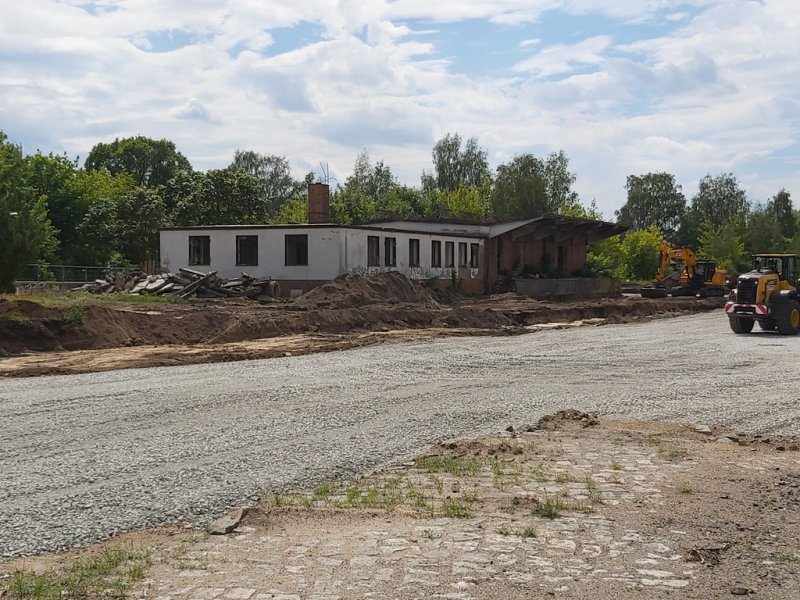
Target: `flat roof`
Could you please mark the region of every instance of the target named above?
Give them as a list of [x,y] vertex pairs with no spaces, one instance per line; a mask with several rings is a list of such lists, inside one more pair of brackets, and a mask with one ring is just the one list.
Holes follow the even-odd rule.
[[375,225],[354,225],[317,223],[313,224],[291,223],[293,224],[262,224],[240,225],[212,225],[177,227],[162,227],[158,231],[202,231],[225,230],[254,230],[309,229],[349,229],[381,232],[412,233],[423,235],[436,235],[444,237],[454,237],[484,239],[490,236],[478,233],[439,232],[390,227],[383,227]]

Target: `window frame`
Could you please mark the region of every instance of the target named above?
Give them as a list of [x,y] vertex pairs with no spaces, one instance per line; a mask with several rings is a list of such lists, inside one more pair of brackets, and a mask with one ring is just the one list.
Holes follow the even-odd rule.
[[420,238],[409,238],[409,268],[416,268],[420,267]]
[[470,268],[477,269],[479,268],[479,257],[480,245],[477,243],[470,243],[470,251],[469,262]]
[[380,256],[380,236],[367,235],[367,265],[370,267],[379,267],[381,263]]
[[397,245],[397,237],[384,237],[384,266],[389,267],[396,267],[397,265],[396,253]]
[[[258,266],[258,247],[259,235],[236,235],[236,266]],[[253,239],[255,243],[253,261],[245,261],[242,250],[242,242],[246,240],[249,241]]]
[[440,240],[431,240],[431,268],[442,268],[442,248]]
[[[211,266],[210,243],[211,235],[190,235],[188,238],[188,266]],[[192,259],[194,255],[195,257],[197,253],[192,251],[193,241],[202,240],[200,256],[201,255],[199,262]],[[205,256],[205,262],[201,261]]]
[[466,267],[468,263],[467,246],[467,242],[458,242],[458,264],[459,268]]
[[[284,266],[288,266],[292,267],[299,266],[308,266],[309,262],[309,255],[308,234],[285,234],[284,247],[285,251],[284,262]],[[291,242],[296,242],[301,239],[303,237],[305,244],[305,262],[292,260],[293,261],[289,261],[290,255],[289,251]],[[293,249],[297,247],[296,245],[292,245]],[[296,259],[296,252],[294,256]]]
[[444,259],[445,263],[445,268],[455,268],[455,242],[451,241],[445,241],[445,255]]

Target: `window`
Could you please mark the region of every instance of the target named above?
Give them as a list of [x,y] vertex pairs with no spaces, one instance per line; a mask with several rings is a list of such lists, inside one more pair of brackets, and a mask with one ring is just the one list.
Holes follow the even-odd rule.
[[470,267],[476,269],[479,267],[479,244],[475,243],[470,243]]
[[419,239],[411,238],[413,239],[409,239],[409,267],[420,267],[420,243]]
[[258,266],[258,236],[236,236],[236,261],[237,266]]
[[454,242],[445,242],[445,267],[450,268],[454,267]]
[[442,262],[441,249],[441,242],[437,240],[432,241],[431,254],[431,267],[441,267]]
[[380,266],[380,240],[378,236],[367,236],[367,256],[368,266]]
[[306,234],[298,235],[285,235],[285,262],[286,266],[304,266],[308,265],[308,237]]
[[392,237],[386,237],[384,240],[384,262],[385,266],[394,267],[396,266],[396,238]]
[[467,264],[467,242],[460,242],[458,246],[459,256],[459,267],[465,267]]
[[189,236],[189,265],[202,265],[207,266],[211,264],[210,257],[210,236]]

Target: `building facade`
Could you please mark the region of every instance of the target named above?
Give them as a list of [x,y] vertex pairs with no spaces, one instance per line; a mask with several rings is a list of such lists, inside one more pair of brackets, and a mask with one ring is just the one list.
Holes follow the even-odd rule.
[[389,271],[398,271],[411,278],[430,281],[434,285],[450,286],[455,281],[463,291],[470,293],[490,293],[501,276],[541,274],[550,277],[568,277],[577,273],[585,264],[587,247],[596,241],[624,231],[624,226],[598,221],[558,216],[545,216],[490,224],[390,221],[361,226],[349,226],[329,224],[328,186],[313,183],[309,190],[309,223],[293,225],[223,225],[163,229],[160,233],[161,268],[165,271],[176,271],[180,268],[215,271],[222,277],[235,277],[244,272],[257,277],[269,277],[279,282],[284,295],[297,295],[346,273],[369,275]]

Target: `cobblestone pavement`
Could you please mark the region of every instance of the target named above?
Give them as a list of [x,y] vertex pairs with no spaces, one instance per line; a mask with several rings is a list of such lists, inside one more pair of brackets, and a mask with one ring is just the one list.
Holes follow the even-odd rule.
[[570,598],[730,598],[734,594],[752,594],[751,598],[794,599],[800,597],[797,486],[800,454],[775,443],[749,443],[741,438],[674,427],[612,423],[586,428],[586,421],[549,430],[487,437],[437,447],[413,463],[379,473],[354,485],[322,485],[308,495],[277,496],[259,504],[231,536],[209,536],[155,565],[140,592],[153,600],[262,600],[384,598],[456,599],[565,597]]

